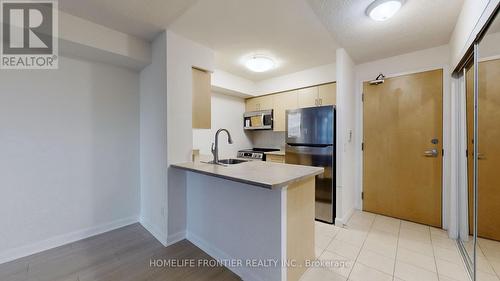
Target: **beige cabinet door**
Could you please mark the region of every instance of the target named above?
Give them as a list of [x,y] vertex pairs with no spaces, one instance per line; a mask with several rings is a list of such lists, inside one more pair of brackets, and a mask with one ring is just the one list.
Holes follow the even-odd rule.
[[273,109],[273,99],[272,95],[266,95],[268,96],[264,96],[248,99],[246,102],[246,111],[250,111],[267,110]]
[[312,107],[317,106],[318,104],[318,87],[309,87],[311,88],[307,88],[298,90],[298,104],[299,108]]
[[266,161],[268,162],[281,163],[285,163],[285,156],[281,155],[267,154],[266,157]]
[[268,95],[264,96],[258,97],[258,100],[259,110],[268,110],[273,109],[273,96],[271,95]]
[[443,70],[436,70],[385,79],[385,83],[378,85],[371,85],[367,82],[364,83],[364,115],[363,190],[364,194],[363,205],[363,210],[375,213],[437,227],[442,227],[442,171],[443,115],[442,111],[443,101]]
[[249,98],[251,99],[247,99],[245,105],[246,103],[246,110],[247,112],[256,111],[258,110],[258,99],[256,98]]
[[192,68],[192,127],[199,129],[211,129],[211,75],[209,72],[194,68]]
[[274,102],[274,131],[286,131],[285,125],[286,121],[286,110],[298,108],[298,100],[297,91],[290,91],[273,95]]
[[331,105],[335,105],[336,103],[336,83],[330,83],[332,84],[327,84],[319,86],[318,89],[319,104],[320,106]]

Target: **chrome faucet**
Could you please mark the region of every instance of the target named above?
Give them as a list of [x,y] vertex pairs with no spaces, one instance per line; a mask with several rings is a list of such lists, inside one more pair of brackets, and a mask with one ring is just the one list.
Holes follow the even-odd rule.
[[213,159],[212,163],[215,164],[220,164],[219,161],[219,156],[218,154],[219,150],[218,145],[218,141],[219,133],[222,133],[220,132],[224,131],[227,133],[228,137],[228,143],[231,144],[233,143],[230,133],[227,129],[220,129],[216,132],[215,137],[215,141],[212,145],[211,151],[213,155]]

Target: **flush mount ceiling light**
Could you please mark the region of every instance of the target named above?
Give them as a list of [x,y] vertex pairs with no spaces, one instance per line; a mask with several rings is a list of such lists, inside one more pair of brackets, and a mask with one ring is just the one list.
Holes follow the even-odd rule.
[[254,72],[265,72],[270,70],[274,68],[275,66],[275,62],[270,58],[265,56],[259,55],[255,55],[247,60],[245,64],[246,67],[250,70]]
[[384,21],[389,19],[395,15],[399,10],[403,4],[404,4],[405,0],[376,0],[369,5],[365,13],[371,18],[376,21]]

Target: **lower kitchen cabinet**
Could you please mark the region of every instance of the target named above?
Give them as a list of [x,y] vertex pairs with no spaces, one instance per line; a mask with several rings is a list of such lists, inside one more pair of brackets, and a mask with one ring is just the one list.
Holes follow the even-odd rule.
[[270,154],[266,154],[266,162],[284,163],[285,163],[285,156],[283,155]]

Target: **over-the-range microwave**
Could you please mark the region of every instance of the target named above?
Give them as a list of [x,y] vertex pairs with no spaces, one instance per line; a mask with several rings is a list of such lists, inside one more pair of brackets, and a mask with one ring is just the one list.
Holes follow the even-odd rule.
[[260,111],[256,111],[248,112],[244,113],[244,129],[247,130],[269,130],[273,129],[273,110],[262,110]]

